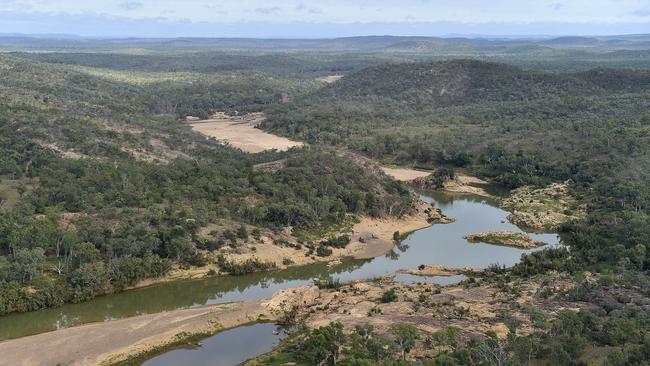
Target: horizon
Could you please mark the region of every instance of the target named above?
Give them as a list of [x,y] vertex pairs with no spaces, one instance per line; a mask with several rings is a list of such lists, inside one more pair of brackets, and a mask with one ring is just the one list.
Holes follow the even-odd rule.
[[395,0],[355,1],[331,0],[323,4],[298,0],[249,0],[244,2],[227,0],[216,3],[206,0],[186,0],[182,6],[171,0],[101,0],[90,2],[79,0],[3,0],[0,4],[0,33],[39,34],[67,34],[85,37],[99,37],[178,38],[182,37],[303,39],[334,38],[388,34],[399,36],[418,36],[441,37],[448,35],[481,35],[485,37],[545,35],[551,37],[571,35],[594,36],[647,33],[650,28],[650,5],[641,0],[518,0],[503,0],[488,4],[480,0]]
[[523,34],[519,35],[515,34],[446,34],[430,36],[410,35],[376,34],[324,37],[258,37],[250,36],[238,37],[234,36],[230,37],[210,36],[164,36],[154,37],[133,35],[115,36],[108,35],[104,36],[87,36],[79,34],[69,33],[17,33],[10,32],[6,33],[0,32],[0,38],[25,38],[59,40],[72,40],[76,39],[85,40],[150,40],[180,39],[213,40],[223,39],[228,40],[278,40],[282,41],[301,40],[309,41],[360,38],[412,38],[435,39],[471,39],[492,41],[497,40],[542,40],[568,38],[585,38],[650,37],[650,32],[642,33],[600,34]]

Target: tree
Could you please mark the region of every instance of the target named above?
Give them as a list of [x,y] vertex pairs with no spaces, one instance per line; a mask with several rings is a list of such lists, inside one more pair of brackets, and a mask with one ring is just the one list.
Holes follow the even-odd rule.
[[398,348],[399,349],[402,360],[406,360],[406,355],[415,344],[415,343],[419,338],[419,333],[417,329],[414,325],[410,324],[396,324],[390,327],[391,331],[394,337],[394,341]]
[[503,343],[499,341],[494,332],[490,332],[487,339],[484,341],[479,343],[475,348],[475,352],[480,363],[478,364],[484,364],[496,366],[505,366],[510,364],[511,358],[510,354]]
[[247,228],[245,224],[241,224],[237,231],[237,237],[243,240],[248,240],[248,232]]
[[11,264],[10,271],[15,278],[24,284],[30,283],[34,277],[41,273],[45,262],[45,258],[43,249],[38,247],[33,249],[18,249],[16,252]]
[[341,350],[346,337],[343,331],[343,324],[336,322],[329,325],[312,330],[302,344],[298,346],[299,348],[298,352],[303,359],[313,365],[320,365],[331,364],[335,366],[338,364]]

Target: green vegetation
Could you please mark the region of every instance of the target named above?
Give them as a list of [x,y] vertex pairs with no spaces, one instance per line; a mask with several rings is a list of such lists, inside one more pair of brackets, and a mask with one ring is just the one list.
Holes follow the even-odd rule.
[[[198,237],[199,229],[216,222],[234,223],[224,237],[232,243],[261,238],[260,227],[276,231],[292,226],[295,235],[312,242],[309,253],[324,256],[348,244],[350,237],[330,235],[349,225],[354,215],[400,216],[413,210],[413,196],[404,184],[364,170],[322,145],[348,148],[385,163],[438,169],[433,184],[440,187],[458,168],[511,188],[569,182],[563,197],[539,196],[532,187],[514,207],[554,212],[562,217],[557,225],[567,246],[528,254],[512,270],[496,267],[487,270],[486,278],[503,287],[513,278],[541,278],[551,271],[578,276],[587,271],[594,277],[565,292],[543,288],[544,296],[565,296],[580,300],[592,310],[561,312],[552,320],[537,317],[537,327],[530,335],[518,336],[514,322],[505,341],[489,333],[484,339],[460,340],[450,328],[428,337],[409,325],[395,324],[387,337],[366,326],[345,334],[340,324],[295,333],[268,364],[291,362],[349,365],[402,365],[415,346],[433,349],[435,354],[421,365],[548,364],[575,365],[590,363],[587,352],[602,353],[607,365],[643,365],[650,357],[650,323],[647,309],[650,257],[650,57],[646,39],[585,39],[578,37],[532,42],[376,37],[331,40],[267,41],[292,52],[272,52],[259,42],[236,40],[151,41],[128,40],[123,51],[99,40],[64,48],[55,41],[25,40],[25,49],[57,52],[17,52],[0,58],[0,315],[83,301],[135,285],[142,279],[163,276],[176,267],[206,264],[206,250],[220,249]],[[178,121],[185,116],[208,117],[218,110],[233,114],[263,111],[269,116],[261,128],[310,143],[311,147],[249,155],[196,134]],[[273,269],[271,264],[253,259],[239,264],[217,255],[221,270],[234,274]],[[284,168],[276,172],[255,171],[254,164],[285,160]],[[329,85],[313,80],[317,77],[345,73],[345,78]],[[380,301],[386,303],[398,300],[394,290],[385,291]],[[335,288],[341,284],[332,279],[317,282],[318,287]],[[15,50],[16,45],[5,39],[0,47]],[[634,289],[643,296],[629,299],[628,289]]]
[[[458,167],[511,188],[527,185],[546,188],[550,183],[569,181],[569,188],[554,200],[565,199],[574,211],[554,210],[563,217],[559,226],[567,248],[549,249],[527,255],[511,270],[502,270],[498,278],[512,275],[524,277],[543,275],[550,270],[573,273],[593,270],[618,289],[636,285],[629,278],[646,283],[650,260],[647,248],[650,243],[650,108],[650,73],[642,70],[599,69],[569,74],[522,70],[511,66],[467,60],[456,60],[439,63],[416,63],[376,66],[350,75],[336,83],[298,99],[293,103],[270,108],[264,128],[315,144],[341,145],[386,162],[429,168]],[[601,332],[598,336],[567,335],[560,346],[551,329],[540,331],[538,342],[547,354],[540,359],[552,358],[555,364],[577,364],[585,347],[615,347]],[[643,355],[644,340],[650,327],[645,320],[604,309],[599,319],[600,324],[637,322],[638,333],[630,326],[635,351],[611,352],[609,357],[624,365],[627,356],[634,361]],[[594,302],[594,289],[586,288],[586,302]],[[540,199],[532,196],[518,205],[529,206]],[[577,214],[578,205],[586,205],[585,213]],[[555,351],[561,346],[571,349]],[[511,357],[514,351],[503,352]]]
[[248,259],[242,262],[236,262],[226,259],[223,255],[219,255],[217,259],[217,263],[222,271],[234,275],[241,275],[253,272],[265,271],[268,270],[275,269],[276,267],[275,263],[271,262],[265,262],[261,261],[257,258]]
[[[203,240],[197,234],[201,227],[223,219],[241,223],[234,237],[242,240],[248,237],[247,224],[277,229],[288,226],[308,230],[341,225],[349,214],[387,215],[387,207],[396,207],[396,216],[411,210],[413,198],[407,187],[388,178],[366,174],[353,163],[316,148],[280,153],[245,154],[194,134],[177,119],[187,113],[200,115],[220,109],[257,110],[267,103],[276,103],[290,81],[258,75],[207,78],[200,83],[151,83],[136,85],[90,75],[63,66],[33,63],[0,56],[0,72],[4,80],[0,90],[0,171],[3,212],[0,216],[0,314],[57,306],[67,302],[78,302],[133,286],[143,279],[163,276],[174,266],[205,265]],[[271,268],[266,264],[254,262],[239,264],[224,262],[224,271],[236,274]],[[287,158],[285,168],[275,173],[254,171],[253,164]]]

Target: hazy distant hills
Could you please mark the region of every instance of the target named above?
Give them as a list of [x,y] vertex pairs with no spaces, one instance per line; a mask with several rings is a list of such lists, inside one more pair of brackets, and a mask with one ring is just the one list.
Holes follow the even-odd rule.
[[35,48],[57,50],[83,48],[97,49],[122,47],[126,48],[173,49],[236,49],[259,50],[284,49],[341,51],[363,51],[392,50],[411,51],[434,50],[494,50],[525,45],[559,48],[582,48],[615,49],[646,50],[650,49],[650,34],[595,37],[570,36],[544,39],[508,38],[464,38],[460,37],[450,38],[426,37],[373,36],[326,39],[255,39],[233,38],[171,38],[167,39],[155,38],[135,38],[113,39],[84,38],[68,35],[45,35],[31,36],[12,34],[0,35],[0,47],[6,50]]

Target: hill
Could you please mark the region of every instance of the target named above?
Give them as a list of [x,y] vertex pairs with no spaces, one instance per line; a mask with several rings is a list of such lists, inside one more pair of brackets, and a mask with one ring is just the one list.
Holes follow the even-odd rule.
[[[387,206],[397,216],[413,209],[413,197],[404,185],[384,176],[367,173],[352,162],[316,148],[250,155],[194,133],[177,118],[187,111],[210,111],[219,108],[258,108],[281,97],[289,82],[277,84],[277,79],[260,75],[232,75],[173,82],[130,83],[105,75],[97,76],[65,66],[37,63],[0,56],[0,203],[0,314],[57,306],[67,302],[79,302],[132,286],[142,279],[163,276],[173,267],[204,266],[228,241],[233,249],[243,242],[234,233],[248,237],[248,229],[278,232],[289,226],[305,232],[316,229],[325,232],[341,226],[350,215],[387,216]],[[211,241],[198,236],[199,230],[209,225],[221,227],[225,236]],[[284,159],[286,166],[276,172],[256,171],[252,165]],[[242,272],[268,268],[268,264],[255,262]]]

